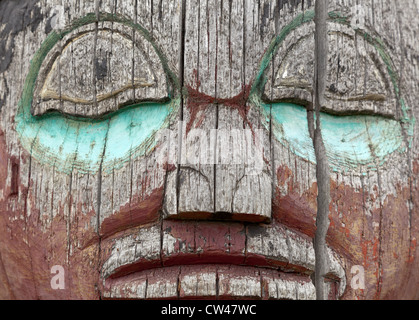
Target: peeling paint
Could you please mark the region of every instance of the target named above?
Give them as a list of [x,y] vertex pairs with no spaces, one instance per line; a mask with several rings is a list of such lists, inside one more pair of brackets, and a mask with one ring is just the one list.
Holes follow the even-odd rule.
[[[322,133],[330,166],[335,171],[339,171],[357,168],[361,165],[375,165],[376,160],[382,161],[389,155],[403,146],[403,138],[402,129],[398,121],[376,116],[337,116],[321,113],[321,120]],[[274,121],[273,130],[276,138],[288,146],[297,155],[315,164],[316,160],[312,141],[308,131],[307,112],[305,107],[287,103],[277,103],[270,105],[264,105],[266,112],[272,111],[272,117]]]
[[[152,150],[156,145],[155,135],[159,129],[166,126],[180,105],[179,97],[172,96],[170,101],[166,103],[142,103],[133,105],[114,112],[101,119],[94,119],[65,116],[57,112],[36,117],[31,115],[31,107],[35,85],[40,68],[47,54],[62,37],[78,27],[95,22],[96,15],[89,15],[76,21],[69,28],[62,31],[53,31],[43,43],[33,58],[25,84],[22,98],[19,103],[19,109],[15,119],[16,123],[16,129],[20,136],[20,140],[24,148],[31,152],[32,156],[42,163],[54,164],[58,171],[68,173],[75,169],[82,173],[96,173],[100,168],[105,172],[109,172],[134,157],[142,156]],[[115,21],[126,25],[142,33],[145,39],[151,42],[173,86],[179,91],[177,78],[169,69],[161,52],[151,40],[151,36],[140,26],[115,15],[104,14],[100,16],[100,21]]]
[[[339,171],[357,168],[366,165],[368,169],[375,170],[378,162],[381,166],[390,154],[396,151],[403,152],[405,147],[411,147],[415,122],[414,118],[409,115],[409,108],[406,104],[400,89],[397,76],[393,62],[384,45],[383,41],[378,37],[374,37],[364,30],[356,29],[354,31],[363,36],[368,43],[376,48],[387,69],[392,82],[394,91],[402,109],[402,119],[398,120],[387,119],[378,115],[374,116],[359,115],[349,116],[336,116],[321,112],[321,119],[323,139],[327,150],[328,160],[332,170]],[[311,162],[316,163],[313,146],[307,129],[307,115],[304,107],[286,103],[265,104],[261,99],[263,90],[268,80],[265,73],[280,46],[289,34],[303,24],[313,21],[315,11],[307,10],[296,17],[291,23],[284,27],[271,43],[260,63],[260,68],[250,91],[249,99],[253,105],[261,107],[264,115],[262,121],[267,129],[269,129],[271,120],[275,136],[280,142],[287,145],[297,155]],[[329,21],[350,26],[349,19],[339,12],[333,12],[328,13]]]

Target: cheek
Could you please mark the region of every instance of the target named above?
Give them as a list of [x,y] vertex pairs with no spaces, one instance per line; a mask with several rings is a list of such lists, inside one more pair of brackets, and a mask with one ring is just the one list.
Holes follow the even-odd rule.
[[294,175],[293,171],[285,165],[278,167],[276,174],[277,182],[272,209],[272,217],[280,223],[292,229],[299,231],[313,238],[315,233],[315,220],[317,209],[317,183],[313,182],[307,190],[304,190]]
[[3,194],[1,198],[3,198],[4,200],[5,194],[6,193],[7,193],[6,187],[7,171],[7,162],[8,156],[6,152],[6,144],[4,134],[4,133],[0,128],[0,191],[1,189]]
[[330,225],[328,234],[329,240],[335,246],[346,254],[355,262],[360,263],[363,259],[362,246],[362,242],[371,240],[375,237],[371,233],[375,228],[374,218],[366,207],[366,198],[369,198],[369,203],[374,203],[376,199],[377,195],[369,194],[364,194],[363,189],[357,190],[350,186],[343,184],[338,184],[332,180],[331,187],[330,220]]
[[[327,236],[327,243],[341,258],[346,271],[347,287],[344,299],[368,299],[407,296],[414,296],[416,288],[410,288],[408,283],[415,283],[419,277],[416,240],[418,235],[416,202],[409,210],[411,191],[406,181],[398,183],[394,181],[395,188],[392,193],[386,193],[372,182],[367,180],[357,183],[353,180],[351,186],[332,176],[331,182],[330,225]],[[272,210],[274,219],[286,226],[299,231],[313,238],[316,230],[315,220],[317,209],[317,184],[313,182],[303,189],[303,183],[299,183],[293,170],[286,166],[280,166],[276,173],[277,183]],[[365,290],[353,289],[351,282],[355,275],[351,273],[352,267],[362,267],[365,272]]]
[[[50,187],[49,183],[41,184],[40,175],[46,180],[45,170],[37,172],[37,166],[34,161],[30,164],[29,156],[24,152],[16,159],[8,153],[7,142],[4,134],[0,130],[0,255],[1,259],[0,272],[0,298],[33,299],[43,299],[96,298],[97,294],[94,287],[97,282],[97,257],[98,249],[97,245],[90,245],[83,248],[83,239],[92,238],[96,231],[84,228],[93,216],[86,214],[77,215],[76,211],[69,211],[68,207],[71,202],[69,194],[63,192],[67,184],[55,174],[54,179],[58,179],[60,183],[53,184],[49,190],[43,189]],[[55,265],[63,266],[64,274],[65,290],[54,290],[51,286],[51,280],[53,276],[50,269]],[[53,206],[56,214],[47,217],[41,214],[40,204]],[[30,165],[31,173],[26,170]],[[30,175],[28,187],[28,177],[23,175]]]
[[[328,234],[328,242],[339,253],[344,257],[348,282],[347,298],[368,298],[366,299],[399,297],[406,294],[405,288],[408,282],[419,277],[411,272],[414,258],[411,251],[413,231],[410,227],[410,212],[409,208],[410,188],[397,185],[395,193],[389,194],[384,194],[382,189],[380,194],[377,186],[368,192],[360,188],[354,188],[332,180],[332,186],[330,212],[330,226]],[[356,290],[352,288],[351,281],[355,275],[351,273],[352,267],[361,266],[365,272],[365,290]]]

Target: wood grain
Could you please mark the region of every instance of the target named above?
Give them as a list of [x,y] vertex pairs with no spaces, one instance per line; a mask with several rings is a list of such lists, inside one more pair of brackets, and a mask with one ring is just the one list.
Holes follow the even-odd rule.
[[[316,216],[321,208],[329,213],[330,224],[324,241],[334,252],[325,271],[327,298],[356,299],[418,298],[418,187],[419,161],[417,126],[419,85],[417,1],[329,0],[326,28],[327,57],[316,47],[314,19],[308,19],[320,1],[215,1],[211,0],[141,1],[116,1],[0,0],[0,298],[25,299],[172,298],[205,298],[315,299],[315,287],[309,279],[316,264],[311,244],[316,232]],[[170,139],[151,145],[145,154],[131,148],[123,161],[109,165],[104,162],[111,152],[106,135],[97,145],[103,144],[95,170],[84,170],[77,153],[68,158],[68,171],[61,170],[57,156],[45,152],[43,158],[31,152],[41,143],[36,137],[28,144],[23,142],[17,119],[36,54],[50,34],[62,32],[88,15],[93,22],[64,36],[48,54],[39,72],[32,111],[36,119],[50,117],[52,109],[65,114],[65,119],[101,120],[134,102],[176,102],[175,110],[163,124],[170,132]],[[276,135],[281,129],[273,114],[280,103],[294,103],[304,110],[339,117],[351,116],[390,120],[401,128],[400,146],[381,160],[371,146],[372,161],[317,174],[323,159],[340,164],[342,158],[313,146],[306,153],[318,151],[317,162],[295,152],[293,143]],[[61,264],[66,271],[66,290],[52,290],[50,269]],[[365,267],[365,291],[352,289],[350,268],[355,265]],[[328,68],[323,76],[324,100],[317,104],[318,83],[314,77],[321,55]],[[253,156],[259,152],[263,157],[260,171],[245,162],[235,163],[242,155]],[[100,14],[122,17],[146,32],[110,21],[100,21]],[[293,126],[301,135],[315,131],[304,123]],[[84,141],[82,136],[66,134],[62,140]],[[289,274],[282,272],[288,263],[299,270]],[[105,281],[103,277],[121,271],[121,276]],[[323,204],[316,198],[330,192]],[[391,139],[386,139],[381,146],[385,151]],[[132,132],[133,121],[128,121],[127,132]],[[135,269],[124,270],[124,264],[133,265]],[[256,144],[259,133],[263,143]]]

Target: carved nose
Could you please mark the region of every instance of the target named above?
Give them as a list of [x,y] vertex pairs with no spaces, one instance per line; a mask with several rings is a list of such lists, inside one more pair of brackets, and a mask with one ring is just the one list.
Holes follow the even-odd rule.
[[[243,128],[243,123],[239,126],[221,127],[191,126],[189,121],[179,123],[174,136],[183,137],[175,141],[168,139],[172,152],[176,152],[177,167],[167,175],[163,213],[165,219],[222,220],[250,222],[270,222],[272,201],[272,177],[269,169],[270,165],[268,160],[269,148],[266,144],[267,134],[265,129]],[[226,109],[226,113],[235,113],[231,109]],[[178,148],[173,148],[174,143]]]

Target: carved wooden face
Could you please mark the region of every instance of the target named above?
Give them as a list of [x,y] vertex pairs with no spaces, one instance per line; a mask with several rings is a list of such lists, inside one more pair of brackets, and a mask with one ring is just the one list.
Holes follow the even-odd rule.
[[[93,3],[78,5],[27,4],[24,25],[15,26],[0,14],[6,51],[0,65],[0,298],[212,298],[315,299],[316,293],[312,279],[315,263],[313,240],[316,228],[317,198],[316,157],[309,131],[307,111],[313,108],[315,54],[314,3],[223,2],[190,0],[149,3],[102,1],[97,9]],[[319,115],[330,173],[331,197],[329,208],[330,227],[327,236],[329,298],[350,299],[417,298],[419,275],[417,240],[418,232],[417,175],[416,104],[418,66],[411,61],[415,51],[409,16],[416,10],[403,8],[404,18],[393,23],[406,33],[394,39],[386,0],[377,9],[367,3],[354,9],[338,2],[331,6],[327,24],[329,53],[324,105]],[[5,13],[23,8],[9,0],[0,4]],[[61,265],[64,278],[54,278],[51,269]],[[370,21],[368,10],[381,11],[380,19]],[[58,279],[63,288],[52,285]]]

